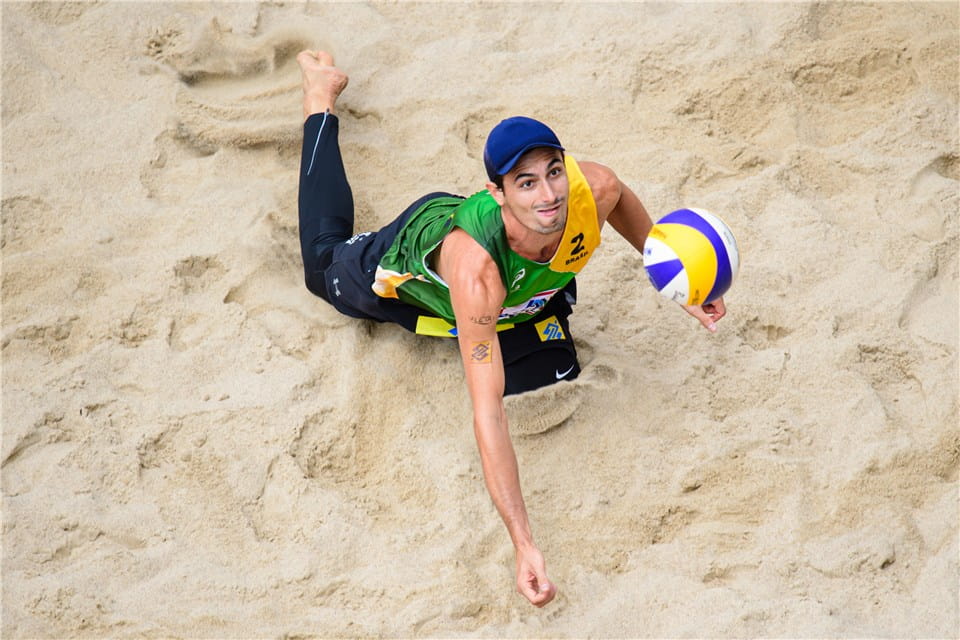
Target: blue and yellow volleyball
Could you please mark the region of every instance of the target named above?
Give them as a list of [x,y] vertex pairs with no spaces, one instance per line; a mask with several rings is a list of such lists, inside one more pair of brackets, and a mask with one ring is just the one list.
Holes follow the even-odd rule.
[[715,301],[726,293],[736,276],[739,268],[739,252],[733,232],[719,217],[703,209],[690,208],[676,210],[664,216],[653,226],[644,244],[643,261],[649,279],[655,288],[664,296],[685,305],[702,305]]

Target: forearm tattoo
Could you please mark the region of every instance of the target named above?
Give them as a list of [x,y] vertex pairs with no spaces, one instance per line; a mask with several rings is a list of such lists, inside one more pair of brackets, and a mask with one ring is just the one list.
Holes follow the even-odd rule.
[[477,364],[490,364],[492,361],[492,350],[490,341],[481,341],[477,342],[473,342],[470,347],[470,358],[472,363]]
[[474,323],[480,325],[487,325],[491,323],[493,319],[491,315],[484,315],[482,316],[470,316],[470,320]]

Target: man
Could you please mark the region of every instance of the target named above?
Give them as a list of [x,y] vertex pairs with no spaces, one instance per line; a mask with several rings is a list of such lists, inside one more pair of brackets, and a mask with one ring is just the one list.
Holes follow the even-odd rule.
[[[575,162],[546,125],[528,118],[508,118],[494,128],[485,145],[484,161],[489,180],[484,191],[467,198],[436,192],[420,198],[380,232],[353,235],[353,199],[340,156],[335,102],[349,81],[327,52],[302,51],[297,57],[303,76],[305,122],[299,197],[300,234],[307,288],[343,313],[355,317],[394,322],[419,333],[457,336],[473,407],[474,427],[487,488],[516,549],[517,588],[533,604],[541,607],[554,598],[557,589],[547,578],[544,560],[533,539],[520,486],[517,463],[508,430],[503,396],[575,378],[580,371],[567,320],[575,294],[574,275],[585,265],[600,242],[600,230],[607,221],[640,252],[652,223],[638,197],[609,169],[593,162]],[[708,305],[684,308],[712,332],[725,313],[722,299]]]

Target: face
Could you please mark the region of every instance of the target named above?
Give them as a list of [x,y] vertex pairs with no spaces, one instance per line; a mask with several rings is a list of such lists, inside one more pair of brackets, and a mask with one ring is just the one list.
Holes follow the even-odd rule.
[[550,148],[538,148],[526,153],[510,172],[503,177],[503,190],[498,189],[492,183],[487,185],[492,195],[507,215],[511,215],[526,228],[537,233],[546,235],[561,231],[564,227],[567,215],[569,185],[561,151]]

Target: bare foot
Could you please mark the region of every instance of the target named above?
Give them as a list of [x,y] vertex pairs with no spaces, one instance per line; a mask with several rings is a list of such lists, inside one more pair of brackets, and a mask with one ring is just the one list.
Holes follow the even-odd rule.
[[348,76],[335,66],[332,56],[328,52],[304,50],[297,55],[297,61],[301,68],[303,80],[304,102],[304,119],[315,113],[322,113],[328,110],[335,114],[335,103],[338,97],[348,84]]

